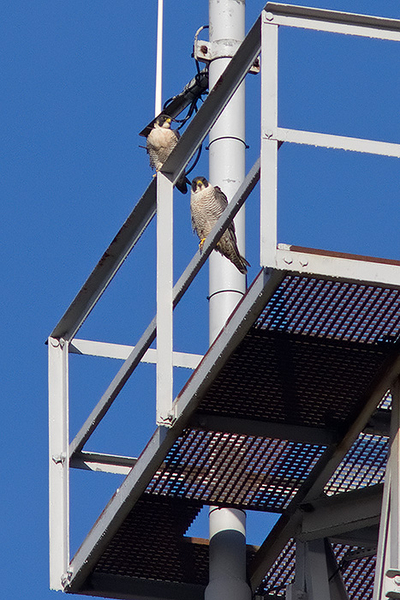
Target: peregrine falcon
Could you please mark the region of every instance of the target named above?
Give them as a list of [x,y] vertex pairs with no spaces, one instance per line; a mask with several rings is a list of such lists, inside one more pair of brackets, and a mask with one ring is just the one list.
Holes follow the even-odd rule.
[[[153,127],[147,137],[147,143],[146,147],[149,155],[151,167],[158,171],[161,167],[177,144],[180,138],[179,131],[171,129],[171,123],[172,119],[168,115],[160,114],[153,123]],[[187,193],[187,189],[185,172],[183,172],[176,184],[177,189],[183,194]]]
[[[190,206],[191,210],[192,225],[200,239],[200,248],[211,231],[226,207],[228,203],[226,196],[218,186],[212,186],[205,178],[200,176],[193,179],[191,186],[192,189]],[[232,221],[220,239],[215,249],[231,261],[241,273],[246,274],[249,264],[244,257],[241,256],[238,249],[234,223]]]

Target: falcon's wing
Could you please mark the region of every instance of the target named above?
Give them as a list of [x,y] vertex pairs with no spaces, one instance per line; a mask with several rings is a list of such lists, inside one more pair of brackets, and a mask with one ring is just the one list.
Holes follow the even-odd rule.
[[[219,186],[214,186],[215,192],[215,196],[216,202],[220,211],[218,218],[228,205],[228,201],[226,196]],[[233,239],[236,243],[236,239],[235,226],[233,220],[228,226],[227,230],[233,237]]]

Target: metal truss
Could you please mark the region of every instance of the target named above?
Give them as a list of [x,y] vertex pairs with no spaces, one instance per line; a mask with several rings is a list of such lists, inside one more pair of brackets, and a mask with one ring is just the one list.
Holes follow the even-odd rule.
[[[387,40],[400,41],[400,21],[273,3],[268,3],[185,132],[179,143],[138,202],[74,300],[52,332],[48,340],[49,360],[50,585],[55,590],[78,591],[104,548],[141,494],[186,426],[201,418],[203,428],[242,432],[263,436],[271,435],[272,429],[255,421],[195,415],[203,390],[215,379],[232,352],[243,339],[256,318],[288,272],[308,276],[330,277],[340,281],[400,288],[400,262],[325,252],[277,244],[277,184],[278,150],[282,143],[302,144],[389,156],[400,157],[400,144],[280,128],[277,119],[278,80],[277,76],[278,28],[286,26]],[[329,450],[319,463],[318,470],[308,479],[253,560],[249,576],[255,590],[289,539],[297,536],[298,558],[295,581],[287,593],[287,598],[343,600],[347,596],[342,581],[333,575],[337,569],[336,560],[324,539],[345,536],[347,531],[378,525],[382,488],[357,493],[344,499],[317,500],[327,481],[361,431],[365,429],[380,400],[400,373],[398,358],[370,395],[364,409],[341,436],[316,428],[312,434],[314,443],[326,444]],[[172,197],[174,184],[261,52],[262,103],[260,156],[205,243],[201,255],[198,251],[174,286],[173,275]],[[260,272],[241,303],[205,357],[175,351],[173,345],[173,311],[214,248],[220,236],[259,181],[260,185]],[[156,213],[157,217],[157,314],[134,347],[79,339],[75,336]],[[157,420],[155,433],[139,458],[84,452],[84,446],[141,360],[157,364],[156,402]],[[384,488],[374,600],[382,600],[386,597],[400,598],[400,552],[398,544],[399,514],[399,395],[398,386],[393,389],[394,407],[392,420],[391,451]],[[71,561],[69,553],[69,471],[71,467],[127,474],[126,479]],[[123,359],[124,363],[72,442],[68,437],[69,407],[68,374],[68,353],[85,354]],[[174,365],[195,370],[184,390],[174,402],[172,389]],[[302,427],[282,426],[280,436],[301,440],[311,435]],[[156,587],[143,593],[143,597],[180,597],[158,581]],[[313,512],[305,516],[299,505],[313,503]],[[355,513],[353,503],[362,496],[362,510]],[[156,350],[149,349],[154,339],[158,345]]]

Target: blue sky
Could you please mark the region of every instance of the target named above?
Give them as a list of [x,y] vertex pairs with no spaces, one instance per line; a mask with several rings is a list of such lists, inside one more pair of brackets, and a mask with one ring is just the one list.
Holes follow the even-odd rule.
[[[2,483],[1,508],[2,596],[16,600],[49,600],[57,594],[48,590],[47,497],[47,355],[45,340],[101,256],[152,177],[139,132],[153,118],[154,100],[156,1],[112,0],[14,0],[0,6],[1,147],[1,216],[3,244],[2,351]],[[397,159],[285,145],[279,155],[279,242],[400,259],[398,203],[400,164]],[[279,125],[387,141],[400,142],[400,44],[281,29]],[[155,313],[154,223],[78,335],[92,339],[133,344]],[[154,367],[145,364],[128,386],[87,449],[137,455],[154,428]],[[196,71],[191,54],[194,33],[209,20],[207,1],[165,0],[164,100],[179,92]],[[74,434],[120,365],[109,360],[71,356],[71,433]],[[72,479],[72,551],[76,548],[120,481],[112,475],[74,472]],[[207,267],[176,313],[175,349],[204,353],[207,346]],[[176,276],[181,272],[198,247],[190,228],[189,198],[175,193]],[[259,77],[247,77],[247,165],[249,169],[259,154]],[[307,5],[400,18],[400,6],[397,0],[376,3],[371,0],[318,0]],[[257,194],[252,194],[247,211],[247,257],[251,263],[250,280],[258,271],[258,221]],[[247,0],[247,30],[265,3],[258,0]],[[206,149],[194,174],[209,175]],[[260,526],[251,526],[249,542],[260,543]]]

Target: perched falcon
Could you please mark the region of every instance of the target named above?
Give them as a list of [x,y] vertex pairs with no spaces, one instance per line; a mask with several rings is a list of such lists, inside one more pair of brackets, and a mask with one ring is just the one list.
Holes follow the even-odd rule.
[[[203,177],[195,177],[192,182],[191,200],[190,205],[193,230],[194,228],[200,239],[200,248],[226,207],[228,203],[227,199],[225,195],[218,186],[213,186]],[[231,222],[219,241],[215,249],[231,261],[242,274],[247,273],[247,266],[251,266],[240,254],[238,249],[234,223]]]
[[[171,123],[172,119],[168,115],[160,114],[153,123],[153,127],[147,137],[147,143],[146,147],[149,155],[151,167],[158,171],[167,159],[179,140],[180,136],[179,131],[171,129]],[[176,184],[177,189],[183,194],[187,193],[186,177],[184,171]]]

